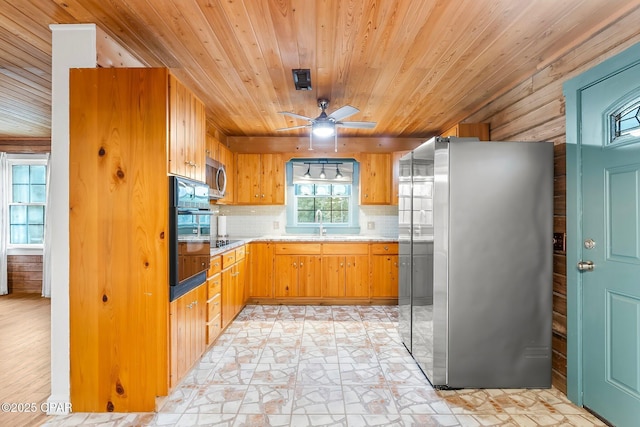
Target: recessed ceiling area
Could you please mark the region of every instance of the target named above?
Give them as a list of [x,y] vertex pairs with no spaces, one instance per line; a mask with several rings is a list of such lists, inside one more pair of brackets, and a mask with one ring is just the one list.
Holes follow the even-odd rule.
[[[374,129],[340,129],[341,136],[386,137],[426,137],[437,134],[475,111],[640,6],[637,0],[558,0],[402,0],[388,1],[366,0],[189,0],[48,0],[11,2],[2,0],[0,19],[0,138],[51,137],[51,23],[94,23],[147,66],[167,67],[205,103],[209,125],[228,136],[307,136],[308,128],[279,132],[275,129],[297,126],[301,122],[278,112],[285,111],[313,118],[319,115],[316,99],[327,98],[335,108],[348,104],[361,110],[349,120],[377,122]],[[291,78],[293,69],[310,69],[311,90],[296,90]]]

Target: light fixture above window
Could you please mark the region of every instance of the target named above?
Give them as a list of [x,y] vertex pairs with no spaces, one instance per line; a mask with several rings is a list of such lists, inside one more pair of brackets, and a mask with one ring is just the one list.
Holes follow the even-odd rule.
[[342,179],[343,177],[343,176],[340,171],[339,168],[339,164],[336,164],[336,173],[335,178],[338,179]]
[[308,168],[306,172],[303,176],[303,177],[308,179],[311,178],[310,170],[311,164],[308,164]]
[[324,165],[323,163],[322,168],[319,176],[321,179],[325,179],[326,178],[325,167],[324,169]]

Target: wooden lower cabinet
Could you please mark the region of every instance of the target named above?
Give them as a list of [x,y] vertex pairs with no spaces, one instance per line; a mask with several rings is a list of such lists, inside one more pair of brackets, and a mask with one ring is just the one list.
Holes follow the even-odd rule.
[[247,254],[248,261],[247,270],[247,288],[248,296],[255,298],[273,298],[274,258],[274,244],[269,242],[253,242],[248,245]]
[[321,292],[320,282],[321,274],[321,257],[317,255],[275,255],[274,268],[275,286],[274,284],[275,297],[321,297]]
[[206,304],[207,286],[203,284],[177,299],[169,303],[170,317],[170,387],[175,387],[184,376],[205,351],[206,345]]
[[372,274],[371,297],[398,297],[398,255],[374,255],[372,258]]
[[322,257],[322,297],[348,297],[369,298],[369,259],[368,255],[330,255]]
[[[397,257],[397,243],[393,242],[387,244],[375,243],[296,243],[273,243],[273,300],[278,301],[299,298],[301,302],[336,303],[335,299],[342,298],[353,301],[366,302],[375,296],[386,303],[397,297],[397,288],[394,292],[390,289],[397,286],[397,258],[395,263],[379,263],[387,268],[383,272],[377,264],[374,269],[372,263],[376,256],[382,257],[391,251]],[[253,301],[259,299],[251,292],[249,296]],[[378,278],[373,275],[383,275]]]
[[220,334],[222,326],[221,313],[222,301],[221,290],[222,276],[220,272],[207,279],[207,305],[206,328],[206,342],[207,346],[211,345]]
[[246,265],[245,250],[244,246],[235,250],[233,255],[227,254],[222,254],[223,264],[223,269],[221,273],[221,319],[222,329],[226,328],[241,310],[245,305],[247,296],[245,288]]

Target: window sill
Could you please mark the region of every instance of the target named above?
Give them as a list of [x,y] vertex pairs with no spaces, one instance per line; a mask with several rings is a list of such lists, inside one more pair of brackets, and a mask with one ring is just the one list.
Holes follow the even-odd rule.
[[43,251],[44,251],[43,247],[37,247],[33,248],[25,247],[10,247],[12,248],[7,248],[7,255],[43,255]]
[[[360,234],[360,226],[353,227],[343,226],[323,226],[326,231],[326,235],[356,235]],[[316,225],[312,226],[288,226],[288,224],[285,228],[286,233],[289,234],[314,235],[318,235],[319,228],[320,227]]]

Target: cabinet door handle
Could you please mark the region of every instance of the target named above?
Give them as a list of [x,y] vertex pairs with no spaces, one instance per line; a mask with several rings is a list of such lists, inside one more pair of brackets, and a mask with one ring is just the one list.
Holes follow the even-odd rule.
[[303,262],[300,262],[300,267],[304,266],[303,265]]
[[265,196],[266,195],[262,194],[261,197],[264,198]]
[[256,193],[254,197],[257,198],[260,196],[257,194]]
[[388,250],[388,246],[384,246],[384,250],[387,251]]
[[294,269],[296,266],[297,268],[297,264],[295,261],[293,264]]
[[342,263],[340,263],[340,267],[343,267],[345,265]]

